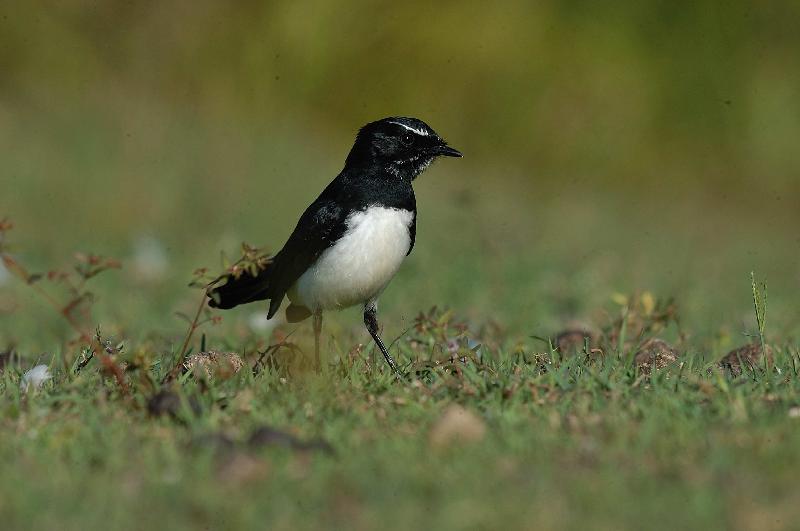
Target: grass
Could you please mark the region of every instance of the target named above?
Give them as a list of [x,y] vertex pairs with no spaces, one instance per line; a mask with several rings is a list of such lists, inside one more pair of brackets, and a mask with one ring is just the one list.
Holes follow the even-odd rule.
[[[175,312],[194,317],[200,293],[187,287],[193,269],[204,265],[216,270],[220,250],[234,257],[241,240],[277,248],[301,210],[337,167],[340,156],[324,146],[312,151],[289,129],[281,143],[248,141],[241,152],[227,153],[222,133],[207,127],[208,140],[192,135],[193,128],[170,131],[164,145],[109,151],[107,130],[87,128],[64,143],[20,130],[18,149],[5,149],[13,191],[5,209],[16,225],[7,242],[10,254],[31,273],[72,272],[75,249],[119,258],[122,265],[80,283],[78,293],[43,278],[40,285],[61,303],[54,305],[12,276],[0,276],[0,347],[13,346],[21,358],[0,373],[0,515],[4,529],[390,528],[479,529],[667,528],[782,529],[799,520],[794,472],[800,461],[797,322],[796,211],[737,203],[656,183],[607,189],[579,181],[540,187],[526,178],[499,180],[487,164],[437,165],[416,183],[420,214],[416,249],[380,301],[384,335],[414,378],[396,383],[352,310],[326,316],[324,335],[325,373],[308,373],[304,360],[312,345],[309,325],[266,330],[252,319],[264,309],[256,305],[220,314],[223,321],[203,323],[187,344],[189,354],[210,350],[243,354],[245,367],[234,375],[225,364],[210,382],[200,371],[179,375],[157,405],[153,398],[183,349],[188,325]],[[739,378],[716,364],[731,349],[763,339],[774,351],[774,362],[746,365]],[[665,339],[681,356],[649,376],[634,364],[636,350],[650,336]],[[570,355],[549,348],[558,331],[587,326],[596,335]],[[21,393],[20,374],[36,363],[48,364],[54,377],[37,392]],[[88,290],[94,296],[81,306],[79,334],[57,309]],[[280,431],[271,444],[247,443],[264,426]],[[257,371],[251,370],[269,344],[282,344]],[[765,321],[766,295],[759,279],[769,279],[769,322]]]
[[[800,461],[798,270],[800,93],[798,3],[700,2],[677,10],[667,2],[603,4],[585,2],[419,4],[254,2],[197,1],[117,4],[15,2],[0,5],[0,216],[17,225],[0,244],[6,267],[0,266],[0,522],[2,530],[180,529],[787,529],[800,522],[796,475]],[[300,213],[338,170],[358,124],[394,113],[420,115],[466,156],[436,165],[415,183],[420,215],[415,249],[379,302],[383,336],[413,377],[397,383],[373,347],[356,309],[325,316],[324,373],[309,373],[310,326],[266,325],[259,304],[195,318],[200,293],[187,287],[195,268],[220,269],[220,252],[235,257],[242,241],[279,249]],[[20,391],[21,375],[36,364],[47,364],[53,376],[38,391]],[[208,376],[195,357],[207,350],[241,355],[242,370],[228,357]],[[168,378],[185,353],[196,367]],[[556,337],[562,330],[574,331],[572,348]]]
[[[799,464],[800,420],[796,420],[798,386],[791,349],[781,350],[770,373],[757,366],[748,376],[733,380],[691,354],[681,370],[661,370],[648,380],[615,355],[593,364],[578,355],[554,364],[506,346],[478,349],[481,361],[427,366],[427,359],[442,358],[436,333],[420,328],[398,344],[405,360],[416,360],[417,380],[399,385],[368,348],[356,354],[340,352],[321,376],[284,368],[253,375],[248,369],[211,383],[187,375],[175,389],[185,402],[170,415],[151,417],[144,385],[126,398],[114,382],[97,371],[61,372],[39,392],[23,395],[13,370],[3,375],[2,501],[0,507],[6,529],[168,528],[172,529],[269,527],[281,529],[340,528],[348,529],[429,527],[438,529],[571,528],[784,528],[798,518],[793,471]],[[256,428],[265,424],[305,439],[322,438],[335,453],[270,446],[251,448],[244,443]],[[441,427],[443,414],[455,403],[476,415],[446,429]],[[475,422],[485,427],[484,434],[472,437]],[[163,363],[151,367],[153,374],[165,373]],[[184,405],[196,399],[199,411]],[[222,433],[234,443],[220,443]]]
[[[17,367],[7,365],[0,380],[3,473],[0,477],[0,507],[5,529],[197,528],[364,529],[628,528],[782,529],[799,518],[793,471],[800,463],[800,415],[797,347],[776,345],[774,365],[751,364],[739,379],[717,366],[716,359],[682,339],[679,360],[647,375],[632,363],[632,354],[645,337],[669,335],[678,319],[671,306],[646,294],[616,299],[624,305],[591,342],[604,355],[589,355],[588,344],[558,352],[538,339],[513,338],[498,325],[475,328],[459,320],[457,312],[433,310],[419,315],[393,346],[412,377],[398,383],[370,343],[346,330],[335,332],[323,375],[309,372],[307,358],[292,348],[297,337],[278,335],[285,346],[270,350],[261,364],[253,343],[239,373],[223,362],[208,373],[196,366],[159,391],[181,348],[165,354],[163,340],[143,339],[120,346],[98,335],[90,344],[64,349],[47,361],[56,375],[37,391],[21,392]],[[222,337],[206,324],[196,350],[209,340],[243,346],[232,334]],[[250,439],[264,426],[280,432],[256,445]]]

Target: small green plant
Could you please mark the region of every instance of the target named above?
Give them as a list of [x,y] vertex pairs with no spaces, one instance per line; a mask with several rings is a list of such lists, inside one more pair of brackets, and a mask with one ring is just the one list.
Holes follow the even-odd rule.
[[765,347],[765,328],[767,304],[767,285],[766,281],[760,282],[756,282],[755,273],[751,271],[750,275],[755,314],[760,343],[763,350]]
[[755,315],[761,352],[764,353],[764,359],[765,369],[769,369],[769,362],[766,349],[765,330],[767,303],[767,285],[766,281],[756,282],[755,274],[752,270],[750,274],[751,280],[751,284]]

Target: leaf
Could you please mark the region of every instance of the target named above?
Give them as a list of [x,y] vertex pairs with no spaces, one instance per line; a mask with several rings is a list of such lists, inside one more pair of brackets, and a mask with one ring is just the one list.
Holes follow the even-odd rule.
[[619,293],[614,293],[610,296],[612,301],[620,306],[627,306],[628,304],[628,298],[626,295]]
[[652,293],[648,291],[646,291],[641,295],[640,299],[645,315],[651,315],[655,308],[656,304],[655,299]]

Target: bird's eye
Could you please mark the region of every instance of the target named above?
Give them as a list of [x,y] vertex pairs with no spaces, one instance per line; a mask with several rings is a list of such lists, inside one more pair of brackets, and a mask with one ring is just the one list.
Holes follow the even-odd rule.
[[409,146],[413,144],[414,140],[414,136],[410,133],[406,133],[401,136],[401,141],[404,145]]

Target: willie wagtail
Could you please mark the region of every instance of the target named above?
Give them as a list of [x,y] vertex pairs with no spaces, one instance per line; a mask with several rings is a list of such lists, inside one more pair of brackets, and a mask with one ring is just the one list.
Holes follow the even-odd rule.
[[401,374],[378,334],[377,299],[398,270],[403,260],[412,250],[415,242],[417,209],[412,181],[439,156],[462,157],[461,153],[450,146],[422,120],[405,117],[391,117],[372,122],[360,129],[342,171],[304,212],[285,245],[255,277],[246,271],[237,276],[226,274],[224,284],[209,289],[210,306],[225,309],[260,300],[269,300],[268,318],[272,318],[287,295],[290,303],[286,310],[287,322],[298,322],[312,316],[315,336],[315,361],[319,369],[319,344],[323,311],[363,304],[365,326],[395,373]]

